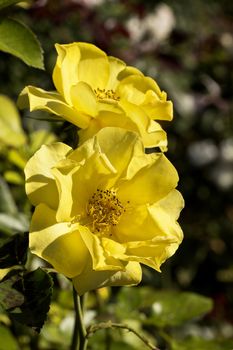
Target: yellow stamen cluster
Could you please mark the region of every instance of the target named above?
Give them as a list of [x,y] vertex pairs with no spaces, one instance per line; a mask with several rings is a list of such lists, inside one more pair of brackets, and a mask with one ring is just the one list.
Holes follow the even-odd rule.
[[97,88],[98,89],[94,89],[94,91],[96,95],[97,98],[101,100],[104,99],[111,99],[117,101],[121,100],[120,99],[120,97],[116,95],[116,94],[113,90],[109,90]]
[[92,228],[94,232],[104,232],[109,231],[110,227],[117,225],[122,214],[125,210],[122,204],[116,195],[114,191],[97,189],[97,190],[92,196],[88,204],[87,209],[87,215],[91,218],[92,222]]

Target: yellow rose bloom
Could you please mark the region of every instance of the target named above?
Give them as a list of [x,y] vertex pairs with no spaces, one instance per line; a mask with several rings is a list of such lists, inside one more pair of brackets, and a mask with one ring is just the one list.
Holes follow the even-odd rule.
[[101,129],[108,126],[114,126],[137,132],[141,137],[146,147],[160,147],[165,151],[167,144],[166,134],[156,120],[171,120],[173,116],[173,109],[171,101],[167,101],[167,94],[161,90],[155,81],[149,77],[144,76],[138,69],[128,66],[122,61],[114,57],[108,56],[103,51],[92,44],[80,42],[76,42],[71,44],[55,45],[58,55],[53,74],[53,79],[57,92],[49,92],[33,86],[26,87],[19,96],[18,104],[21,109],[30,106],[30,110],[45,110],[63,118],[80,128],[79,135],[81,144]]
[[175,252],[182,240],[183,235],[177,219],[183,206],[183,199],[180,193],[175,189],[178,181],[178,176],[174,167],[162,153],[146,154],[141,140],[136,133],[127,131],[121,128],[113,128],[109,127],[101,130],[92,138],[75,150],[62,143],[42,146],[28,162],[25,168],[26,184],[26,192],[32,204],[36,207],[31,222],[29,239],[31,251],[48,262],[59,272],[72,279],[77,292],[81,295],[89,290],[105,286],[138,284],[141,279],[141,263],[160,271],[161,264]]

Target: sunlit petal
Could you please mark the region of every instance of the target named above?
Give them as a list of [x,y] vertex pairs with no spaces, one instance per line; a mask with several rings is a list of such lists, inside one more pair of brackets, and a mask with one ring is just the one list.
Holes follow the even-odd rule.
[[58,202],[58,193],[57,189],[51,169],[56,163],[65,158],[72,149],[68,146],[62,143],[55,143],[52,145],[43,145],[30,159],[26,165],[25,169],[26,185],[26,192],[29,198],[33,205],[37,205],[41,203],[45,203],[52,208],[56,209]]
[[135,262],[129,262],[125,264],[125,271],[94,271],[90,265],[87,266],[85,271],[81,274],[72,279],[74,286],[77,291],[79,295],[82,295],[86,292],[93,289],[100,288],[106,286],[113,286],[136,285],[141,282],[142,275],[142,271],[139,263]]

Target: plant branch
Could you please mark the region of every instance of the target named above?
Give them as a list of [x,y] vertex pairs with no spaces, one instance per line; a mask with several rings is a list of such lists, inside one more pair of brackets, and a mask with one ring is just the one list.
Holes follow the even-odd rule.
[[124,329],[129,331],[135,334],[149,349],[154,350],[160,350],[156,347],[142,335],[129,326],[127,325],[115,323],[113,323],[110,321],[107,322],[102,322],[98,324],[89,326],[87,330],[86,338],[89,338],[93,334],[99,330],[103,329],[116,328]]
[[77,294],[74,288],[73,289],[73,299],[74,303],[75,319],[73,334],[72,341],[70,348],[70,350],[86,350],[87,343],[87,339],[86,334],[87,334],[83,321],[82,311],[80,298]]

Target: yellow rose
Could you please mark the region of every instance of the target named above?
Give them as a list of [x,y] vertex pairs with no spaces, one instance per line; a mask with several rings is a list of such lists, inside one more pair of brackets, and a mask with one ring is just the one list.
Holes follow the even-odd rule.
[[44,110],[62,117],[83,130],[79,130],[80,143],[82,143],[104,127],[114,126],[137,132],[141,137],[146,147],[160,147],[165,151],[167,144],[166,134],[155,120],[171,120],[173,115],[172,102],[167,100],[166,92],[162,92],[154,80],[149,77],[145,77],[138,69],[128,66],[122,61],[116,58],[108,56],[101,50],[92,44],[80,42],[62,45],[56,44],[56,48],[58,55],[56,64],[53,73],[53,79],[57,92],[48,92],[33,86],[26,87],[21,94],[18,101],[19,107],[24,108],[30,106],[30,110]]
[[113,128],[109,127],[101,130],[91,139],[75,150],[62,143],[57,143],[47,146],[42,146],[28,162],[25,169],[26,181],[26,192],[35,209],[30,228],[30,247],[32,252],[49,262],[57,271],[72,279],[76,290],[80,295],[89,290],[108,285],[127,285],[138,284],[141,279],[141,263],[160,271],[161,264],[175,252],[182,240],[182,230],[176,221],[183,206],[183,200],[181,195],[175,188],[178,181],[177,171],[163,154],[145,154],[142,142],[137,134],[120,128]]

